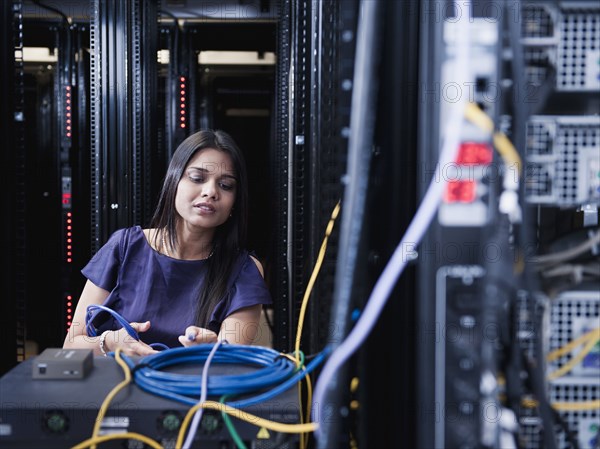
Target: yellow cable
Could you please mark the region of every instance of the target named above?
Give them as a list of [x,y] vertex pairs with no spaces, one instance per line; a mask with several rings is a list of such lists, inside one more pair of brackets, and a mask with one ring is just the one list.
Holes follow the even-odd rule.
[[[338,201],[332,212],[331,217],[326,228],[325,235],[320,248],[318,256],[306,289],[303,298],[299,315],[295,345],[296,364],[299,368],[300,364],[300,345],[304,320],[309,298],[321,268],[325,256],[328,240],[340,210],[341,205],[340,201]],[[301,421],[303,420],[302,403],[302,387],[300,382],[298,385],[298,391]],[[306,445],[304,434],[300,434],[300,447],[304,449]]]
[[161,445],[148,437],[135,433],[124,433],[102,436],[98,436],[105,415],[110,404],[118,392],[131,382],[131,373],[129,368],[121,356],[121,349],[117,348],[115,355],[115,359],[122,369],[126,378],[112,389],[105,398],[99,410],[94,427],[92,437],[71,449],[77,449],[90,446],[93,449],[95,449],[97,444],[106,441],[114,439],[125,439],[123,438],[137,439],[145,442],[155,448],[162,449]]
[[572,351],[576,347],[586,342],[590,339],[594,339],[596,340],[600,339],[600,328],[596,328],[584,334],[560,348],[550,352],[546,357],[547,361],[551,362]]
[[523,407],[530,408],[536,408],[539,406],[539,402],[537,400],[533,399],[524,398],[521,400],[521,404]]
[[81,449],[105,442],[113,440],[122,439],[132,439],[141,441],[155,449],[164,449],[163,446],[158,443],[152,439],[137,433],[127,432],[125,433],[113,434],[95,437],[89,439],[82,442],[77,445],[72,447],[71,449]]
[[574,402],[555,402],[551,404],[553,408],[559,411],[586,411],[600,409],[600,400],[590,400],[592,401]]
[[297,359],[293,356],[287,353],[280,353],[279,355],[288,359],[294,363],[296,364],[297,363]]
[[[591,401],[571,402],[555,402],[551,404],[554,409],[558,411],[586,411],[600,409],[600,400],[589,400]],[[532,399],[522,399],[521,403],[524,407],[529,408],[535,408],[539,406],[539,401]]]
[[190,408],[183,421],[179,432],[175,447],[180,449],[189,422],[196,411],[200,408],[212,409],[224,412],[234,417],[252,424],[258,427],[263,427],[277,432],[288,433],[302,433],[315,431],[318,427],[318,423],[292,424],[280,423],[268,420],[257,416],[242,410],[237,409],[227,405],[213,401],[208,401],[198,404]]
[[504,162],[507,167],[516,167],[519,174],[522,172],[522,162],[518,153],[512,143],[504,133],[500,132],[494,132],[495,127],[492,119],[475,104],[473,103],[468,103],[465,112],[465,117],[470,121],[481,129],[492,135],[495,148],[501,156]]
[[[307,388],[307,406],[305,420],[306,422],[310,422],[311,409],[312,399],[312,386],[311,379],[308,373],[305,377]],[[308,442],[308,435],[309,434],[305,433],[300,434],[301,440],[301,448],[306,449]],[[300,407],[300,412],[302,415],[302,407]],[[301,368],[305,371],[305,367]]]
[[307,385],[307,399],[308,405],[306,413],[306,422],[310,422],[311,409],[312,399],[312,382],[310,376],[311,375],[306,375],[305,377]]
[[331,217],[326,228],[325,236],[322,243],[315,265],[307,286],[302,302],[299,316],[295,346],[295,351],[297,359],[297,363],[299,366],[299,358],[300,344],[304,319],[309,298],[313,287],[323,262],[327,246],[328,239],[333,229],[334,224],[339,212],[341,205],[339,200],[332,212]]
[[592,350],[597,343],[597,338],[591,338],[585,345],[580,352],[567,363],[560,368],[548,374],[548,379],[553,380],[557,378],[562,376],[572,370],[574,366],[581,362],[586,355]]
[[[97,438],[105,415],[109,405],[118,392],[130,383],[131,379],[131,374],[128,367],[121,357],[121,349],[117,348],[115,355],[116,360],[123,370],[125,377],[125,379],[113,388],[108,394],[104,400],[99,410],[92,433],[92,439]],[[91,449],[97,449],[94,444]]]
[[505,134],[500,132],[496,132],[493,136],[494,145],[497,150],[500,154],[504,161],[504,162],[507,167],[517,167],[517,173],[520,175],[522,171],[522,162],[520,157],[518,153],[512,143]]
[[489,133],[489,134],[493,134],[495,126],[492,119],[486,114],[474,103],[469,102],[465,109],[465,117],[471,122],[477,126],[481,129]]

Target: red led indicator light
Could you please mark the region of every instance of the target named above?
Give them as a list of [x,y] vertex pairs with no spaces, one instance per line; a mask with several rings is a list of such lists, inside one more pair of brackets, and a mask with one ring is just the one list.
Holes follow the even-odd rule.
[[[70,139],[72,135],[71,130],[71,119],[70,121],[71,113],[69,112],[71,109],[71,96],[70,89],[71,91],[71,86],[65,86],[66,94],[65,92],[66,99],[65,103],[66,103],[65,109],[66,125],[64,130],[65,132],[65,136]],[[63,204],[65,204],[64,199],[63,200]]]
[[456,162],[461,165],[488,165],[492,163],[493,155],[493,151],[490,145],[486,143],[476,142],[464,142],[460,145]]
[[185,116],[185,110],[186,106],[185,101],[186,101],[185,94],[186,96],[185,83],[186,79],[184,76],[180,76],[180,111],[180,115],[181,115],[180,119],[181,123],[180,124],[180,128],[182,129],[186,128],[185,121],[186,121]]
[[472,203],[476,197],[476,182],[472,180],[460,180],[456,181],[449,181],[446,188],[444,196],[444,201],[447,203]]

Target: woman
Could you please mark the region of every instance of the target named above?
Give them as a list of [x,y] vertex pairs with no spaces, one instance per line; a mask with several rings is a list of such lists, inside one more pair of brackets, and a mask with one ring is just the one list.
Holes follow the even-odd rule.
[[[251,344],[256,335],[263,304],[271,304],[270,295],[264,281],[261,263],[244,249],[248,206],[246,171],[242,154],[231,137],[223,131],[206,130],[195,133],[183,141],[172,157],[149,230],[136,226],[116,231],[83,269],[82,273],[88,278],[76,308],[71,327],[65,339],[63,348],[92,348],[96,354],[105,354],[119,347],[128,355],[147,355],[157,351],[150,345],[157,343],[172,347],[214,342],[220,337],[230,343]],[[89,305],[102,305],[113,310],[127,320],[141,337],[137,342],[108,312],[102,312],[93,321],[98,336],[91,337],[86,330],[86,312]]]

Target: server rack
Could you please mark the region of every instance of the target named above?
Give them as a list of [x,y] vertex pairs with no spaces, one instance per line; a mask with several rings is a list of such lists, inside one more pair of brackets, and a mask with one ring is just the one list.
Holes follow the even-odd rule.
[[[525,288],[522,274],[512,268],[519,255],[519,247],[522,243],[518,235],[520,206],[514,203],[510,213],[498,206],[509,196],[518,196],[518,176],[507,179],[511,172],[521,165],[516,156],[512,161],[494,150],[499,129],[518,141],[520,123],[513,109],[509,109],[495,93],[506,73],[508,47],[514,50],[514,36],[503,19],[508,12],[508,4],[498,5],[491,2],[474,2],[470,4],[431,2],[424,1],[421,8],[422,28],[420,53],[418,183],[421,199],[435,183],[443,185],[442,197],[426,233],[413,254],[417,259],[417,404],[418,447],[502,447],[514,438],[515,429],[506,427],[500,416],[516,416],[514,397],[520,386],[515,384],[520,365],[514,352],[515,340],[510,318],[515,314],[517,289]],[[494,124],[487,131],[475,121],[466,119],[469,107]],[[436,164],[447,146],[452,147],[454,158]],[[505,386],[506,401],[501,400],[500,383]]]
[[23,92],[23,74],[21,62],[14,57],[22,55],[22,5],[20,1],[3,2],[0,11],[0,20],[2,35],[0,42],[0,59],[4,68],[0,76],[3,101],[0,107],[2,130],[6,144],[2,152],[2,166],[7,169],[3,177],[1,200],[5,208],[14,212],[3,216],[2,227],[3,266],[7,267],[2,273],[2,283],[5,287],[4,299],[2,303],[2,317],[3,341],[0,367],[0,371],[4,372],[13,367],[16,363],[24,358],[25,337],[24,333],[25,285],[23,278],[24,254],[25,245],[23,229],[24,210],[23,191],[18,189],[23,186],[24,129],[22,124],[24,103]]
[[[535,96],[526,125],[525,153],[527,158],[526,199],[533,212],[537,233],[537,255],[532,262],[539,276],[545,325],[534,330],[543,340],[548,352],[545,363],[549,383],[546,391],[554,408],[557,426],[556,447],[594,448],[600,440],[600,423],[598,346],[594,339],[569,351],[563,350],[598,327],[600,316],[600,284],[597,273],[592,267],[597,266],[598,208],[600,204],[600,183],[598,175],[600,164],[600,122],[598,118],[600,106],[600,8],[593,2],[558,2],[536,1],[522,5],[522,40],[526,78]],[[544,428],[539,408],[527,403],[519,415],[521,441],[525,448],[544,448]],[[561,258],[566,248],[579,247],[584,242],[590,249]],[[524,338],[521,344],[530,351],[530,339]]]
[[[418,320],[425,327],[419,330],[417,381],[419,388],[419,447],[503,447],[504,443],[527,447],[593,447],[597,440],[598,416],[597,372],[593,337],[579,363],[565,350],[597,326],[598,273],[591,268],[598,226],[598,95],[598,8],[590,2],[547,2],[507,3],[500,10],[489,4],[473,2],[471,53],[475,52],[478,65],[464,86],[472,85],[469,97],[494,121],[497,130],[508,135],[520,157],[519,217],[511,217],[499,208],[507,183],[494,181],[491,170],[482,178],[472,170],[478,189],[464,189],[474,180],[455,176],[466,167],[457,159],[445,196],[418,253]],[[422,102],[420,122],[433,124],[433,129],[421,127],[419,151],[422,174],[435,174],[427,163],[436,156],[427,149],[436,148],[443,137],[441,125],[448,119],[448,89],[453,83],[446,66],[456,56],[451,29],[457,9],[438,20],[426,21],[421,41],[421,95],[436,96],[439,101]],[[466,122],[460,138],[485,144],[485,137]],[[559,261],[560,250],[578,245],[587,245],[586,250]],[[443,11],[438,2],[423,2],[422,15]],[[494,154],[491,167],[502,168],[503,160]],[[480,199],[483,207],[477,211],[472,206]],[[481,198],[480,182],[487,187]],[[504,163],[504,176],[512,165]],[[498,11],[494,17],[484,12]]]
[[92,251],[96,251],[116,229],[149,221],[153,199],[147,194],[154,170],[150,163],[156,148],[156,98],[152,93],[156,91],[157,64],[158,16],[156,1],[113,2],[93,1],[90,35],[92,57],[91,66],[91,109],[90,124],[92,181],[91,186],[92,212],[91,229]]
[[[277,34],[276,128],[272,172],[276,193],[273,199],[275,213],[273,224],[278,233],[273,246],[273,294],[278,303],[275,313],[275,347],[285,350],[294,350],[300,306],[332,212],[343,193],[342,177],[345,171],[351,86],[355,25],[357,6],[356,2],[295,2],[281,1],[279,5],[279,16]],[[309,302],[302,342],[302,349],[307,353],[319,351],[332,332],[329,320],[337,244],[338,228],[334,228],[318,280]]]

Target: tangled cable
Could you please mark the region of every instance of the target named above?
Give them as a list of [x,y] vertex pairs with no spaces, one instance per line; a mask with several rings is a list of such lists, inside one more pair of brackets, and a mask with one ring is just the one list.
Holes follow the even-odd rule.
[[[250,369],[244,374],[212,374],[207,381],[207,396],[230,396],[247,395],[254,392],[258,395],[226,403],[231,407],[242,408],[251,406],[268,400],[291,388],[323,362],[329,352],[328,348],[315,356],[313,360],[304,368],[296,366],[294,358],[266,347],[229,344],[222,346],[214,356],[212,364],[243,365],[260,369]],[[193,364],[204,364],[214,344],[200,344],[191,347],[173,348],[146,356],[136,361],[126,355],[122,356],[132,372],[135,384],[149,393],[189,405],[197,404],[201,389],[201,375],[176,373],[162,371],[170,367]]]
[[[208,380],[206,395],[211,396],[246,394],[279,384],[292,376],[296,370],[295,363],[274,350],[264,347],[227,344],[222,346],[214,356],[212,364],[233,364],[257,367],[260,369],[249,369],[247,373],[235,374],[211,375]],[[190,405],[196,404],[200,393],[201,374],[189,374],[173,373],[162,371],[172,366],[205,363],[213,344],[201,344],[186,348],[174,348],[142,358],[137,364],[128,357],[123,357],[134,373],[135,383],[141,388],[150,393]]]
[[[136,330],[132,327],[128,321],[115,311],[107,307],[100,305],[92,304],[87,307],[86,312],[86,331],[88,336],[98,336],[97,328],[94,326],[93,322],[98,315],[103,312],[109,313],[126,331],[131,337],[137,341],[140,341],[140,337]],[[161,349],[167,349],[169,347],[162,343],[152,343],[148,346]]]

